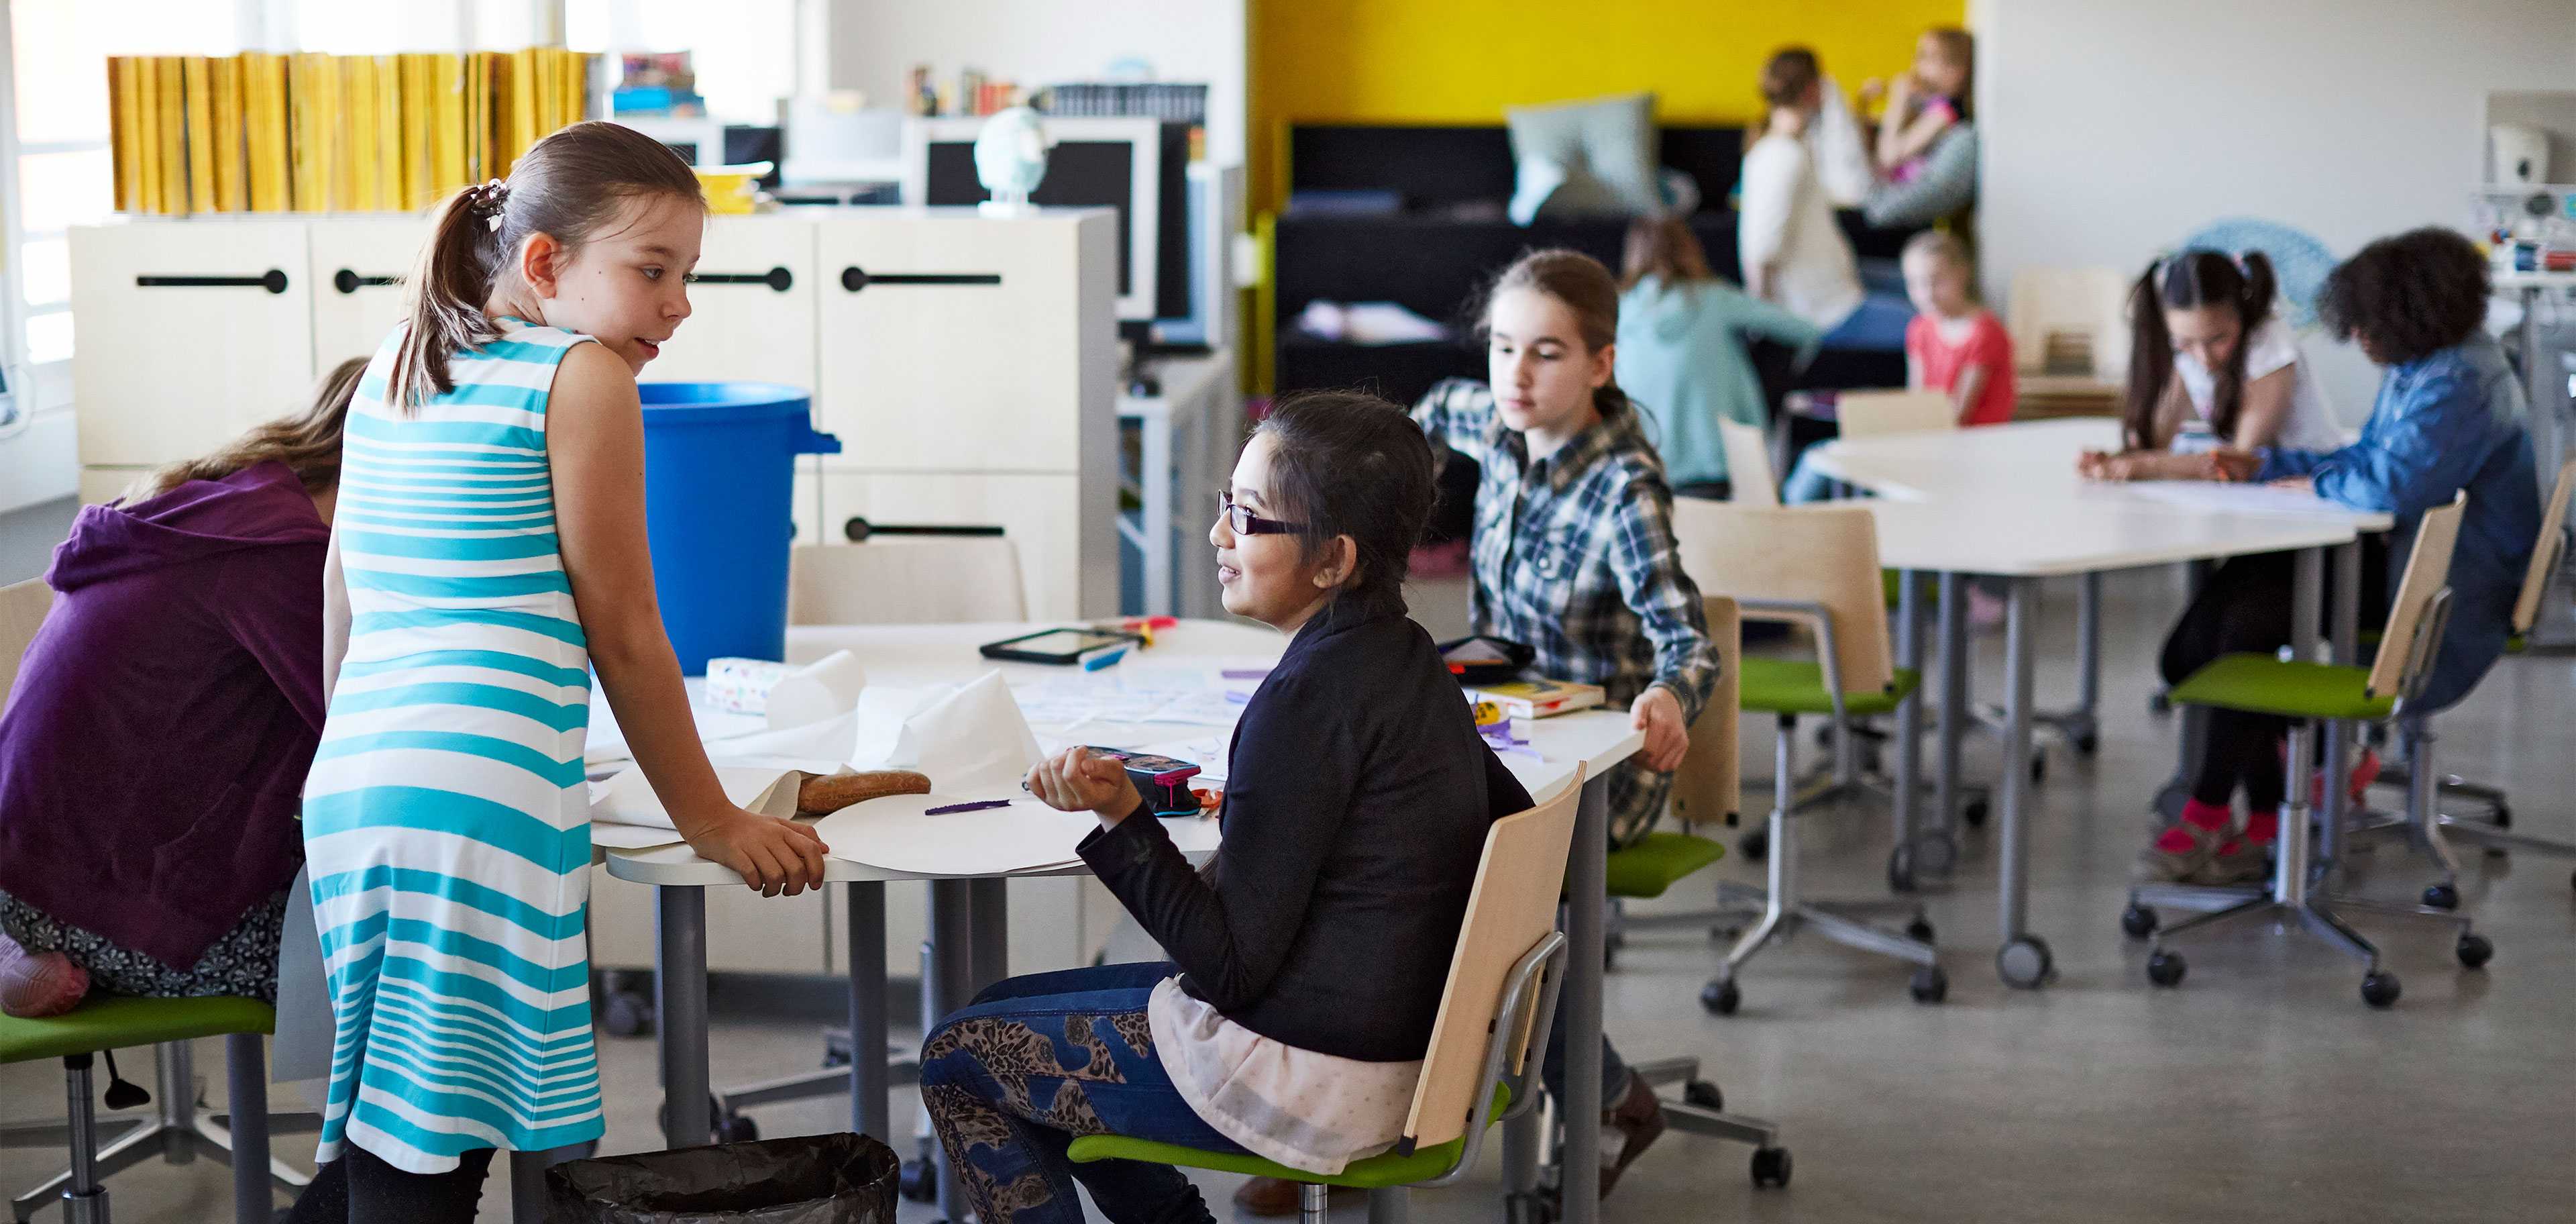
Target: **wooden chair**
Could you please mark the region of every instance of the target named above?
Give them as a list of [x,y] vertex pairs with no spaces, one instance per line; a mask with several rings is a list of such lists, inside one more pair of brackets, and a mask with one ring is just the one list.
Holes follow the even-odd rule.
[[1553,1022],[1566,944],[1553,927],[1584,774],[1580,769],[1572,782],[1536,807],[1495,822],[1489,830],[1403,1136],[1392,1152],[1351,1163],[1341,1174],[1326,1177],[1241,1153],[1215,1152],[1106,1134],[1076,1138],[1068,1151],[1074,1162],[1122,1159],[1279,1178],[1304,1184],[1300,1218],[1307,1224],[1322,1224],[1328,1217],[1327,1186],[1368,1189],[1372,1219],[1402,1219],[1410,1186],[1446,1186],[1472,1170],[1486,1126],[1533,1108],[1538,1096],[1530,1079]]
[[1732,500],[1738,504],[1769,506],[1780,505],[1779,488],[1766,436],[1760,427],[1721,418],[1717,423],[1729,474]]
[[2131,357],[2127,302],[2132,278],[2109,267],[2030,267],[2017,270],[2009,287],[2006,312],[2018,370],[2029,375],[2088,379],[2113,386],[2125,379]]
[[1021,622],[1028,616],[1016,546],[1009,538],[876,539],[857,544],[800,545],[790,554],[789,621],[790,625]]
[[[1772,714],[1777,721],[1767,852],[1768,887],[1762,916],[1730,951],[1720,973],[1703,992],[1703,1004],[1716,1014],[1731,1014],[1741,1004],[1736,972],[1776,936],[1805,925],[1840,943],[1914,963],[1911,993],[1920,1002],[1944,999],[1947,985],[1921,904],[1911,901],[1816,902],[1805,899],[1799,886],[1797,815],[1806,806],[1856,786],[1834,779],[1820,793],[1796,794],[1794,754],[1799,716],[1824,715],[1838,721],[1895,712],[1920,686],[1918,672],[1895,668],[1871,513],[1865,506],[1753,507],[1693,499],[1675,499],[1674,531],[1683,567],[1705,595],[1732,596],[1746,617],[1806,625],[1816,640],[1815,661],[1745,657],[1738,667],[1742,709]],[[1913,754],[1899,752],[1900,772],[1891,798],[1904,829],[1915,783],[1905,765]],[[1903,933],[1869,925],[1863,916],[1890,913],[1912,915]]]
[[2492,944],[2472,931],[2468,918],[2441,907],[2404,905],[2313,891],[2309,877],[2309,797],[2316,763],[2310,748],[2320,725],[2404,719],[2430,672],[2448,621],[2451,596],[2447,578],[2467,498],[2462,492],[2451,505],[2424,513],[2372,667],[2283,660],[2276,654],[2230,654],[2205,665],[2172,690],[2171,701],[2281,717],[2290,721],[2286,739],[2287,779],[2271,883],[2263,888],[2222,888],[2177,884],[2147,884],[2135,888],[2122,925],[2136,936],[2156,931],[2155,906],[2207,910],[2159,932],[2147,963],[2148,976],[2156,986],[2176,986],[2184,977],[2186,962],[2166,944],[2176,937],[2245,916],[2299,926],[2366,964],[2361,996],[2371,1007],[2389,1007],[2400,995],[2398,979],[2381,968],[2375,947],[2344,922],[2341,911],[2423,916],[2458,925],[2455,953],[2464,967],[2479,968],[2492,956]]
[[5,709],[5,695],[10,692],[24,655],[51,606],[54,592],[40,577],[0,587],[0,709]]
[[1960,428],[1949,396],[1943,392],[1927,390],[1889,391],[1844,391],[1837,396],[1836,411],[1840,436],[1844,441],[1910,433],[1939,432]]

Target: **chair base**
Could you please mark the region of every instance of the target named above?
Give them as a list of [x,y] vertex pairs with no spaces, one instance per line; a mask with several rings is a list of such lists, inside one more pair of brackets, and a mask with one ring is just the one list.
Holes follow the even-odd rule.
[[[2460,960],[2471,968],[2483,964],[2490,952],[2483,940],[2471,933],[2472,920],[2451,910],[2318,893],[2296,902],[2276,900],[2268,891],[2211,909],[2157,933],[2148,962],[2149,979],[2160,988],[2178,985],[2185,974],[2186,962],[2166,946],[2169,940],[2249,919],[2272,920],[2304,931],[2365,965],[2360,991],[2364,1001],[2374,1007],[2386,1008],[2398,999],[2401,987],[2395,976],[2381,967],[2377,948],[2344,920],[2342,911],[2424,917],[2452,923],[2460,929]],[[2205,889],[2208,894],[2232,893],[2237,890]]]
[[[154,1046],[156,1068],[153,1113],[139,1117],[99,1119],[90,1142],[97,1143],[88,1178],[93,1184],[157,1157],[171,1164],[187,1164],[201,1156],[228,1165],[233,1161],[230,1117],[204,1109],[193,1068],[193,1049],[187,1041]],[[106,1194],[100,1187],[85,1195],[66,1195],[76,1175],[68,1169],[11,1200],[11,1219],[25,1224],[52,1202],[64,1202],[70,1220],[104,1218]],[[0,1125],[0,1148],[67,1147],[74,1141],[72,1123],[49,1121]],[[267,1134],[319,1132],[318,1114],[269,1114]],[[309,1182],[309,1177],[273,1155],[269,1160],[269,1183],[273,1189],[297,1191]]]

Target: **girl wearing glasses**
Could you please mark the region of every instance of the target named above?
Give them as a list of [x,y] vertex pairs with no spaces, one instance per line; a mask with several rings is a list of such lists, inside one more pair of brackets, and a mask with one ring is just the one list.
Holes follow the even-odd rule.
[[978,1216],[989,1224],[1079,1224],[1078,1180],[1111,1222],[1210,1220],[1196,1187],[1172,1167],[1117,1161],[1072,1165],[1065,1156],[1071,1137],[1106,1132],[1206,1149],[1243,1151],[1324,1175],[1388,1148],[1401,1136],[1488,826],[1531,801],[1484,743],[1431,638],[1408,617],[1400,586],[1434,500],[1432,450],[1398,407],[1362,394],[1319,394],[1282,403],[1245,446],[1211,535],[1226,609],[1289,634],[1287,650],[1241,714],[1228,772],[1221,853],[1204,873],[1191,868],[1118,764],[1074,748],[1031,771],[1029,787],[1053,807],[1099,817],[1078,852],[1172,960],[1016,977],[992,987],[929,1034],[920,1059],[923,1099]]

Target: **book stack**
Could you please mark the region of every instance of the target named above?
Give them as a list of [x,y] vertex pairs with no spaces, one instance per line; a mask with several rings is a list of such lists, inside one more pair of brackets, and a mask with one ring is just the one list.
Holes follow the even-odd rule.
[[507,175],[518,155],[547,133],[587,117],[593,57],[548,47],[520,51],[349,56],[247,52],[231,57],[110,57],[107,64],[112,132],[114,207],[120,212],[148,214],[417,211],[465,185]]
[[1069,83],[1050,86],[1038,95],[1037,108],[1050,115],[1090,117],[1147,117],[1169,122],[1204,124],[1207,105],[1208,85],[1202,84],[1168,83]]

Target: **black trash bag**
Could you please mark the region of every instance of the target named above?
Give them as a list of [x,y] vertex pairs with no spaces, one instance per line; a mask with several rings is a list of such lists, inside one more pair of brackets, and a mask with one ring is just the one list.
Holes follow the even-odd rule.
[[894,1224],[900,1159],[887,1145],[860,1134],[844,1133],[735,1143],[567,1162],[547,1169],[548,1224]]

